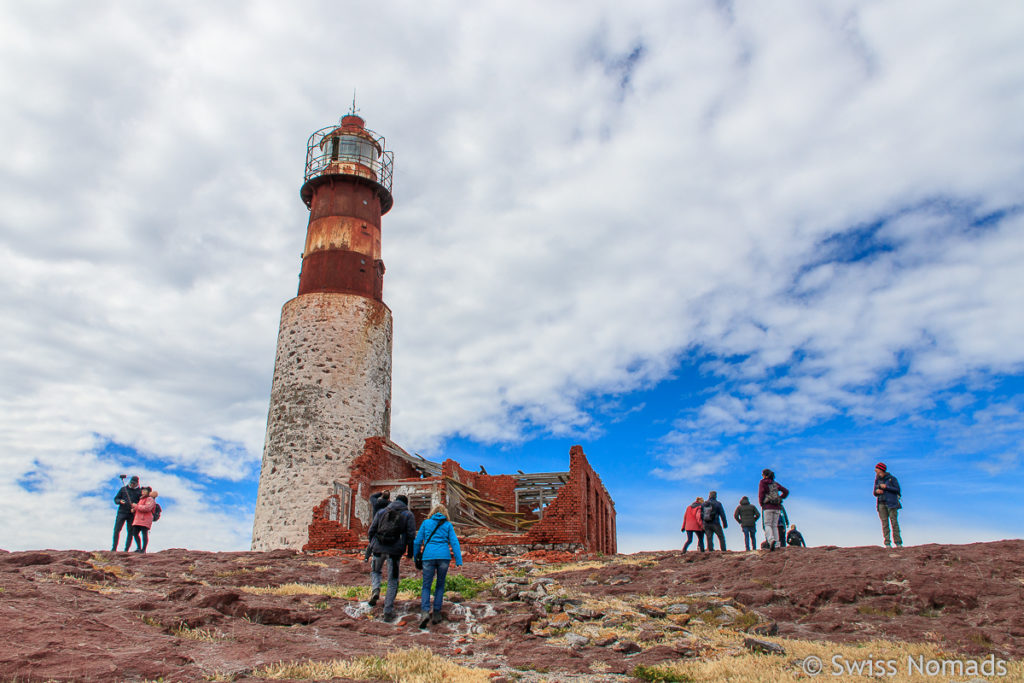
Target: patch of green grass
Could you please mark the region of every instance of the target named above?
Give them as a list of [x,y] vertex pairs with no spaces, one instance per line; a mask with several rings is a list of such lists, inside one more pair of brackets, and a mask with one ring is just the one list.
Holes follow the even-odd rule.
[[315,603],[314,608],[318,610],[326,610],[330,608],[330,600],[323,600]]
[[684,683],[693,681],[692,678],[684,674],[675,673],[657,666],[649,666],[637,665],[631,672],[632,676],[639,679],[656,683]]
[[[459,593],[464,599],[471,599],[475,597],[483,590],[488,588],[493,584],[489,582],[482,582],[463,575],[455,575],[447,576],[445,586],[446,591],[453,591]],[[415,593],[420,593],[422,589],[422,577],[408,577],[399,581],[399,591],[409,591]],[[436,579],[431,585],[431,593],[436,588]]]
[[734,622],[734,627],[738,630],[744,631],[759,623],[760,619],[754,612],[743,612]]

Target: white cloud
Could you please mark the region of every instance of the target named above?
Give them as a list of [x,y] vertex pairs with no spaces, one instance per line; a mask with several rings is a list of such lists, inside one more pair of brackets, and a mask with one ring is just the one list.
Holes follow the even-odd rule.
[[[95,434],[136,448],[173,469],[233,480],[249,474],[260,456],[279,307],[294,293],[307,212],[297,198],[306,136],[347,108],[354,87],[370,127],[385,134],[396,154],[395,209],[384,218],[385,299],[395,312],[394,438],[413,449],[436,448],[452,434],[495,443],[534,433],[593,434],[602,428],[588,401],[655,385],[689,353],[700,353],[724,381],[677,429],[696,432],[707,454],[718,434],[800,429],[839,414],[883,421],[929,405],[957,382],[1022,371],[1021,213],[971,228],[972,220],[1019,203],[1023,145],[1024,12],[1017,4],[849,3],[716,7],[654,2],[600,5],[587,10],[543,4],[492,6],[381,4],[350,8],[340,17],[331,3],[202,5],[185,3],[137,11],[117,3],[6,5],[0,16],[0,129],[6,151],[0,162],[0,360],[0,449],[11,516],[28,494],[14,483],[39,464],[52,471],[90,461]],[[834,236],[885,220],[875,238],[888,248],[863,261],[837,254]],[[678,450],[672,464],[713,475],[729,463],[721,454],[692,465]],[[90,495],[110,477],[67,481],[72,496]]]

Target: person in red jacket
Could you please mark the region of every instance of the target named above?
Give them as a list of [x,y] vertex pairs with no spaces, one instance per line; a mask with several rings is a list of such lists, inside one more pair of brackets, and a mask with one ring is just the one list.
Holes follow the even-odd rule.
[[134,552],[145,553],[148,546],[148,539],[149,531],[152,525],[153,515],[156,505],[157,492],[148,487],[143,487],[139,502],[131,506],[135,513],[132,530],[136,548]]
[[686,552],[693,539],[695,533],[698,541],[698,547],[700,552],[705,552],[704,537],[704,530],[701,509],[702,511],[703,498],[697,497],[695,501],[687,507],[684,516],[684,520],[681,530],[687,534],[687,539],[682,549],[683,552]]

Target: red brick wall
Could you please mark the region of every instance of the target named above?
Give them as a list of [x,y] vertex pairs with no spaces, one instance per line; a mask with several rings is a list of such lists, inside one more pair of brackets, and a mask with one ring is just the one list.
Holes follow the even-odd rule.
[[544,510],[543,519],[535,524],[526,535],[526,543],[583,543],[588,551],[614,554],[617,549],[614,504],[598,476],[585,457],[581,446],[575,445],[570,450],[570,479],[559,491],[556,497]]
[[[582,547],[587,551],[614,554],[617,548],[614,504],[597,474],[592,468],[579,445],[570,448],[570,472],[568,481],[544,510],[543,518],[526,533],[494,533],[469,541],[466,546],[514,546],[533,547],[551,545]],[[365,450],[353,463],[350,484],[353,499],[348,529],[342,521],[332,521],[327,518],[331,495],[314,508],[313,521],[309,527],[309,541],[302,550],[315,551],[337,548],[355,549],[366,547],[366,526],[355,516],[356,496],[366,499],[375,491],[370,482],[384,480],[409,480],[410,485],[434,480],[422,479],[417,470],[405,461],[384,450],[384,438],[367,438]],[[485,498],[501,505],[508,511],[514,511],[516,479],[509,475],[489,475],[465,470],[456,461],[449,459],[442,464],[442,474],[474,488]],[[447,493],[442,482],[442,499],[447,503]]]
[[333,521],[328,518],[331,498],[335,499],[339,510],[342,510],[340,496],[331,495],[314,508],[312,521],[309,527],[308,541],[301,550],[308,552],[314,552],[337,548],[355,549],[366,547],[365,534],[361,535],[354,530],[346,528],[344,524],[339,521]]
[[[490,475],[477,472],[471,472],[461,467],[458,462],[448,458],[442,465],[442,476],[451,478],[459,482],[477,489],[482,497],[499,504],[507,511],[515,511],[515,495],[516,479],[509,475]],[[447,494],[445,490],[444,496],[447,505]]]
[[360,495],[366,500],[378,490],[370,486],[372,481],[405,479],[420,480],[420,473],[406,461],[384,450],[385,439],[378,437],[367,438],[364,451],[352,464],[351,474],[349,482],[353,498],[351,527],[365,539],[368,525],[364,525],[354,514],[356,497]]

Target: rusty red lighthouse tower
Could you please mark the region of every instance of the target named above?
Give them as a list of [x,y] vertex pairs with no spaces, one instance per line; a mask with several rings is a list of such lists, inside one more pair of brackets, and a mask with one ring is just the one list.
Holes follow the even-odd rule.
[[332,493],[337,482],[348,481],[352,460],[362,452],[367,437],[390,437],[392,345],[392,312],[383,302],[384,263],[381,259],[381,216],[391,210],[393,154],[385,148],[384,138],[367,129],[354,109],[338,123],[312,133],[308,142],[304,181],[299,194],[310,211],[297,296],[283,305],[252,539],[252,549],[299,548],[305,543],[314,505]]

